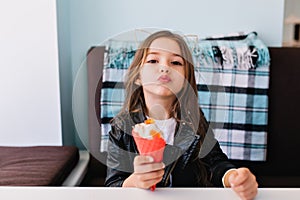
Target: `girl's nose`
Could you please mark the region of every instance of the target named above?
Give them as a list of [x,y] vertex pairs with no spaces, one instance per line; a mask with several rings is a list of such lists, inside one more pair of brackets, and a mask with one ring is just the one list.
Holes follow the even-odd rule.
[[169,71],[170,71],[168,66],[164,65],[161,65],[160,68],[160,72],[163,73],[169,73]]

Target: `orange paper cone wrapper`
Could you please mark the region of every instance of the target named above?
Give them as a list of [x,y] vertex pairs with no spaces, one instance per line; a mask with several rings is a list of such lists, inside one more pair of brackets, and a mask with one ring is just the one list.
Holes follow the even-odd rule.
[[[139,151],[140,155],[148,155],[154,158],[154,162],[160,162],[163,160],[163,156],[164,150],[166,144],[165,140],[161,137],[157,137],[149,138],[150,139],[140,137],[138,134],[133,131],[132,130],[132,134],[136,143],[137,147]],[[151,187],[151,190],[154,191],[155,189],[155,185]]]
[[151,139],[143,138],[139,136],[133,131],[133,136],[140,154],[143,155],[148,155],[154,158],[154,162],[161,162],[163,158],[163,154],[166,143],[164,139],[160,137],[155,137]]

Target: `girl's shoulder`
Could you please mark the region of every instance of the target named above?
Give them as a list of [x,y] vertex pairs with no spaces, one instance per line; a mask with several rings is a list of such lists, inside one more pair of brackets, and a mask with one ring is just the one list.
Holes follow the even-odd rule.
[[125,129],[127,130],[132,128],[135,124],[143,122],[145,119],[145,117],[143,113],[139,112],[131,112],[125,111],[117,114],[111,121],[111,126],[120,128]]

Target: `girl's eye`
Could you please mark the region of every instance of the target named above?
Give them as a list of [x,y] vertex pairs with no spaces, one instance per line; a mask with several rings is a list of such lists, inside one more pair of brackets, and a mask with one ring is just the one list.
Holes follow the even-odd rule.
[[183,64],[181,62],[177,61],[172,61],[174,62],[170,62],[174,65],[182,66]]
[[148,60],[147,63],[152,63],[150,64],[158,63],[158,61],[154,59],[150,59],[152,60]]

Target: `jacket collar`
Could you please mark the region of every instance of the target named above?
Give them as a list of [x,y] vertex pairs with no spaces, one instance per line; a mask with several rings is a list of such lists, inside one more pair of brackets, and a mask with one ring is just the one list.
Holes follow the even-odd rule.
[[[181,120],[177,122],[177,123],[175,131],[174,146],[175,146],[179,147],[182,151],[186,151],[189,146],[194,142],[195,138],[201,137],[200,136],[196,134],[191,125],[192,124],[188,122],[183,120]],[[139,112],[134,112],[128,113],[126,118],[124,119],[127,121],[126,126],[130,126],[131,128],[136,124],[144,122],[144,121],[146,118],[145,114],[141,111],[137,111]]]

